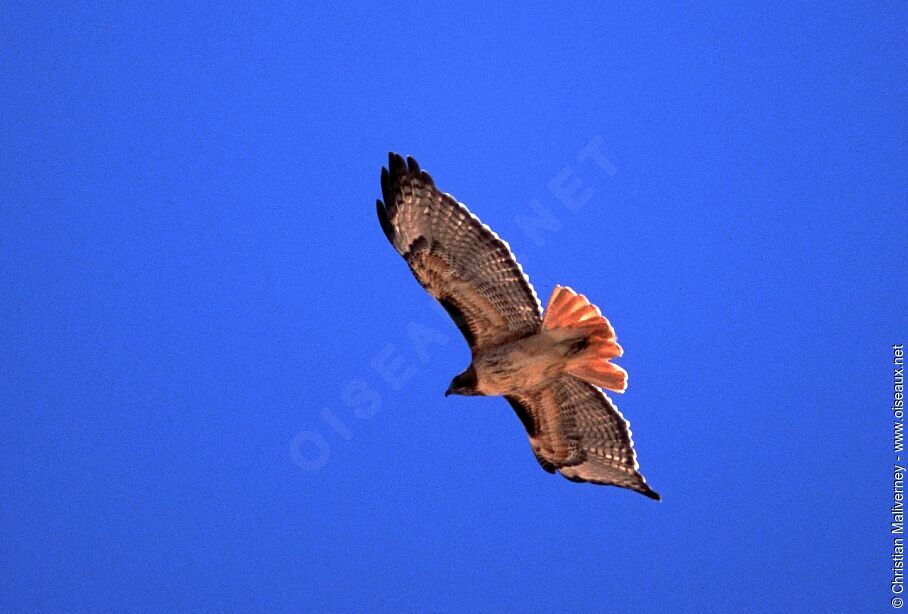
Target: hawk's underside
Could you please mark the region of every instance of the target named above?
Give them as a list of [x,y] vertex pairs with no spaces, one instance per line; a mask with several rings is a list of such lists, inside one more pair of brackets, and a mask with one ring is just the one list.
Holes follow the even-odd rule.
[[382,200],[377,201],[378,216],[387,238],[406,261],[419,283],[444,306],[466,338],[474,358],[470,368],[455,379],[449,392],[464,394],[499,394],[506,397],[526,428],[535,456],[543,468],[574,481],[616,485],[659,499],[639,472],[628,423],[601,389],[589,382],[621,392],[626,384],[626,373],[608,360],[622,354],[610,324],[585,298],[566,288],[556,287],[543,320],[540,300],[505,242],[451,196],[437,190],[431,177],[412,159],[390,154],[388,168],[381,171]]

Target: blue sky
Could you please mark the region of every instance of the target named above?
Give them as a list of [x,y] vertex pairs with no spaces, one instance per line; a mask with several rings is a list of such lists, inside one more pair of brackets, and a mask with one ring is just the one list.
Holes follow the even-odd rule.
[[[898,3],[787,8],[720,3],[689,7],[464,9],[402,5],[316,9],[299,6],[6,6],[0,10],[0,205],[0,609],[7,611],[882,611],[889,608],[891,475],[891,343],[905,342],[906,92],[905,10]],[[390,149],[410,155],[510,243],[544,301],[555,284],[570,285],[596,302],[617,328],[631,385],[617,403],[631,423],[642,472],[664,498],[660,504],[628,491],[571,483],[538,468],[518,420],[502,399],[442,397],[449,380],[469,362],[468,347],[387,243],[374,216],[380,169]],[[549,185],[561,175],[591,195],[581,208],[566,207]],[[578,159],[592,142],[609,163]]]

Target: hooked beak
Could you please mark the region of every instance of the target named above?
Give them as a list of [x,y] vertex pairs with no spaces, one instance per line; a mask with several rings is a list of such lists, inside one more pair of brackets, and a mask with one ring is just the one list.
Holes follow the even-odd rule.
[[447,397],[454,393],[453,387],[453,383],[452,385],[448,387],[448,388],[445,392],[444,396]]

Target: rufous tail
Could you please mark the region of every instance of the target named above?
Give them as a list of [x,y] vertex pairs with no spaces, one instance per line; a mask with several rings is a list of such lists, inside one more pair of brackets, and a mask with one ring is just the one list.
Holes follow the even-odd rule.
[[625,392],[627,385],[627,372],[619,366],[611,363],[611,359],[621,356],[623,351],[617,340],[616,333],[611,325],[596,306],[591,304],[587,298],[566,287],[556,286],[549,300],[543,319],[543,329],[569,329],[583,334],[578,336],[580,349],[569,358],[565,371],[596,386],[617,392]]

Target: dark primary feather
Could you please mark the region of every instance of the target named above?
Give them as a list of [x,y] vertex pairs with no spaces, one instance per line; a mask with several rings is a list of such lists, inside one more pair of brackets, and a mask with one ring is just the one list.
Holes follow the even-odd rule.
[[387,212],[381,200],[377,200],[377,211],[381,227],[386,237],[393,243],[394,234],[394,230],[388,218]]

